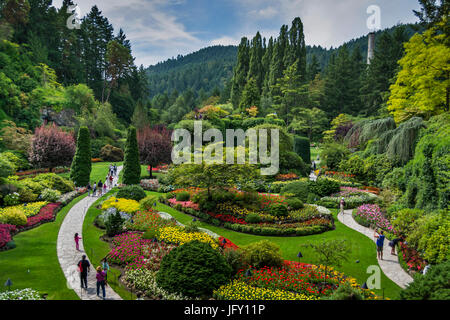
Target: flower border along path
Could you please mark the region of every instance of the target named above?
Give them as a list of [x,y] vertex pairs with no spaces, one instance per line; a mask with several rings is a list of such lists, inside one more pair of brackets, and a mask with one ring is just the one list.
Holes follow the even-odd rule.
[[[385,275],[403,289],[414,280],[408,273],[406,273],[399,263],[397,255],[391,255],[391,248],[388,244],[389,242],[386,238],[384,242],[383,255],[383,260],[378,259],[378,262],[382,270]],[[355,221],[352,215],[353,210],[345,210],[343,215],[339,213],[338,216],[339,221],[350,228],[364,235],[373,240],[374,231],[366,227],[362,226]]]
[[[75,233],[79,233],[83,239],[82,233],[85,216],[91,205],[98,200],[98,197],[90,197],[88,196],[79,202],[69,211],[64,220],[59,231],[57,242],[57,253],[59,262],[67,280],[67,284],[69,288],[73,289],[82,300],[101,300],[96,294],[96,287],[95,266],[91,264],[91,270],[88,275],[88,290],[82,290],[78,271],[76,266],[84,253],[90,262],[88,254],[84,251],[83,240],[80,241],[80,251],[76,251],[74,237]],[[110,286],[106,286],[106,300],[123,300]],[[117,184],[120,171],[122,170],[122,167],[118,167],[118,172],[113,182],[113,186]],[[109,188],[107,192],[111,190]]]

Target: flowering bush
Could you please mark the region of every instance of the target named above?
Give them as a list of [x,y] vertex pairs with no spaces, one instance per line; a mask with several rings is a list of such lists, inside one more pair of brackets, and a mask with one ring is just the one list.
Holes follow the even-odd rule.
[[178,227],[166,227],[161,229],[160,228],[158,235],[158,239],[161,241],[182,245],[192,241],[197,240],[201,242],[208,243],[214,248],[218,248],[218,244],[216,240],[207,234],[200,232],[194,232],[188,233],[184,231],[184,228]]
[[232,250],[238,249],[238,246],[236,245],[228,239],[225,238],[221,236],[221,237],[218,238],[219,244],[221,248],[226,249],[234,249]]
[[16,226],[14,225],[4,224],[0,224],[0,248],[4,247],[6,244],[12,240],[12,238],[11,234],[16,232],[17,230]]
[[158,180],[156,179],[145,179],[140,181],[140,186],[145,190],[152,191],[156,191],[158,190],[160,186]]
[[380,207],[377,205],[366,204],[359,207],[354,211],[353,215],[356,221],[368,227],[373,225],[377,228],[379,228],[390,232],[394,232],[393,226],[391,224],[385,217],[381,211]]
[[171,205],[173,206],[180,205],[184,208],[191,208],[195,210],[199,210],[199,205],[191,201],[177,201],[176,198],[173,198],[168,200]]
[[5,196],[3,200],[6,205],[9,206],[14,206],[19,204],[20,202],[20,194],[16,192],[9,194]]
[[40,196],[40,199],[50,202],[56,202],[61,196],[61,192],[60,192],[56,190],[48,189],[49,188],[45,189],[44,189]]
[[4,211],[0,216],[0,223],[2,223],[14,225],[18,226],[25,225],[27,222],[27,218],[23,211],[19,208],[15,207],[10,207],[9,209]]
[[400,248],[400,252],[399,255],[401,254],[403,262],[404,262],[409,270],[417,271],[421,271],[424,269],[425,265],[424,261],[420,256],[419,252],[416,251],[416,250],[409,247],[404,243],[399,243]]
[[102,210],[106,210],[110,208],[115,208],[120,212],[124,212],[129,214],[133,214],[135,212],[139,210],[139,202],[135,201],[135,200],[119,198],[111,197],[103,202],[102,206]]
[[29,288],[26,289],[16,290],[4,292],[0,293],[0,300],[43,300],[40,295],[37,291]]

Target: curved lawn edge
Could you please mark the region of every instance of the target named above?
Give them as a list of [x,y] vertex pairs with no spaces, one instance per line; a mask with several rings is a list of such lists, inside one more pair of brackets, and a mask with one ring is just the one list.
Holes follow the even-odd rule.
[[43,294],[47,294],[47,300],[80,300],[75,292],[67,287],[67,280],[60,266],[55,245],[59,232],[60,227],[65,217],[72,207],[88,195],[84,194],[76,198],[57,212],[55,220],[41,225],[35,228],[19,233],[14,236],[14,240],[17,246],[16,249],[0,252],[0,282],[4,284],[9,277],[13,283],[12,289],[18,289],[31,288],[36,290]]
[[[279,245],[284,259],[295,261],[299,261],[297,257],[298,251],[302,252],[303,257],[300,261],[313,264],[319,264],[311,249],[302,247],[300,245],[309,242],[319,242],[324,240],[337,239],[346,239],[350,243],[352,252],[349,258],[348,262],[344,263],[342,267],[336,269],[346,274],[355,278],[362,285],[372,275],[366,272],[368,267],[373,265],[379,267],[375,252],[376,248],[375,243],[360,233],[346,226],[339,221],[337,217],[338,210],[332,209],[331,211],[335,220],[335,225],[336,229],[315,235],[295,237],[280,237],[274,236],[268,237],[241,233],[208,224],[204,222],[200,222],[200,227],[207,229],[224,237],[230,240],[238,246],[242,246],[254,242],[267,239]],[[397,299],[401,288],[391,280],[381,271],[381,289],[372,290],[379,296],[383,296],[383,288],[384,290],[384,296],[393,299]],[[173,216],[176,220],[184,224],[192,221],[192,217],[173,208],[164,204],[158,203],[155,209],[158,211],[166,212]],[[146,194],[158,196],[162,194],[161,193],[147,191]]]
[[[111,190],[109,194],[103,196],[94,202],[88,210],[83,223],[83,244],[86,252],[90,259],[91,265],[96,266],[100,265],[100,261],[110,252],[111,248],[109,243],[104,241],[99,238],[104,234],[104,230],[97,228],[94,224],[95,219],[102,211],[96,207],[107,198],[113,195],[118,189],[116,188]],[[121,276],[121,270],[120,270],[110,265],[110,270],[108,274],[108,285],[124,300],[135,300],[136,296],[131,292],[127,290],[119,280]]]

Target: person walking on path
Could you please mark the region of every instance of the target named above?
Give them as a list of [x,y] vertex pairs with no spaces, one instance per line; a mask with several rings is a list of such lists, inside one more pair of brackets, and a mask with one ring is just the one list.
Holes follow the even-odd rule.
[[107,190],[107,186],[106,182],[103,186],[103,194],[106,194]]
[[91,194],[92,187],[91,186],[90,181],[87,186],[88,196],[92,195]]
[[345,200],[343,196],[340,202],[340,214],[344,215],[345,205]]
[[109,183],[111,189],[113,186],[113,178],[114,180],[112,173],[109,177]]
[[109,265],[106,258],[105,257],[102,261],[102,266],[101,266],[103,270],[105,273],[105,281],[107,281],[107,276],[110,269]]
[[88,272],[90,272],[90,264],[88,260],[86,259],[86,255],[83,255],[82,258],[83,259],[79,261],[77,265],[80,273],[81,286],[82,290],[83,288],[87,290],[88,284],[87,280]]
[[105,293],[106,279],[106,274],[102,269],[102,267],[98,266],[96,269],[97,273],[96,275],[97,283],[97,287],[96,285],[97,291],[97,296],[101,296],[99,295],[100,291],[100,286],[102,289],[102,296],[103,300],[105,300],[106,292]]
[[376,241],[377,251],[377,255],[378,259],[383,260],[383,256],[384,240],[385,238],[383,230],[381,230],[379,234],[374,234],[374,237],[378,239]]
[[95,182],[94,181],[93,190],[93,197],[97,196],[96,195],[97,186]]
[[97,184],[99,192],[99,196],[102,196],[102,192],[103,182],[102,184],[101,180],[99,180],[98,184]]
[[391,247],[391,255],[396,255],[395,252],[396,245],[401,241],[402,241],[402,238],[397,238],[389,242],[389,246]]
[[82,239],[79,235],[78,233],[75,233],[74,239],[76,246],[76,250],[79,251],[80,251],[79,248],[79,240]]

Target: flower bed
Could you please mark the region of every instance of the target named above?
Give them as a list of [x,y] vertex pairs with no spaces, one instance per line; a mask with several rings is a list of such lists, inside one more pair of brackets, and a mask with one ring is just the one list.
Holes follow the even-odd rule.
[[144,190],[151,191],[156,191],[158,190],[160,186],[158,180],[156,179],[144,179],[140,181],[140,185]]
[[17,230],[16,226],[12,225],[4,224],[0,224],[0,249],[4,247],[5,247],[8,242],[12,241],[12,235],[16,233],[18,231]]
[[389,221],[384,215],[381,210],[379,206],[375,204],[374,205],[370,204],[366,204],[359,207],[353,211],[353,216],[355,220],[360,224],[366,227],[373,227],[384,230],[391,233],[395,232],[394,228]]
[[174,226],[176,225],[174,221],[169,220],[161,218],[159,214],[152,210],[148,210],[144,211],[137,211],[133,217],[132,221],[126,222],[125,226],[127,230],[138,231],[145,231],[152,230],[156,232],[159,228],[170,226]]
[[[364,204],[371,204],[375,202],[377,198],[375,194],[365,192],[364,194],[351,196],[345,198],[345,209],[353,209],[358,207]],[[330,196],[326,197],[322,197],[316,204],[329,208],[339,208],[339,205],[342,198],[341,196]]]
[[284,181],[295,180],[299,179],[299,176],[297,174],[293,173],[288,173],[290,174],[278,174],[275,178],[275,180],[280,181]]
[[407,271],[422,272],[425,266],[425,262],[424,261],[420,256],[419,252],[418,252],[414,249],[408,247],[407,244],[403,243],[399,243],[397,248],[399,249],[398,253],[399,259],[403,264],[401,263],[402,267]]
[[29,288],[25,289],[23,289],[4,292],[0,293],[0,300],[43,300],[40,295],[37,291]]
[[184,208],[191,208],[195,210],[199,210],[199,205],[191,201],[177,201],[176,198],[173,198],[168,200],[171,205],[175,207],[175,206],[179,205]]
[[2,215],[7,213],[9,211],[18,209],[25,214],[26,218],[31,217],[38,214],[41,208],[47,204],[47,202],[36,202],[32,203],[29,203],[25,205],[22,205],[12,206],[0,209],[0,220]]
[[27,219],[27,224],[23,226],[19,226],[18,229],[22,231],[30,229],[39,225],[43,223],[48,222],[54,221],[55,217],[61,206],[61,203],[52,203],[42,207],[42,208],[37,215],[31,217]]
[[217,248],[218,244],[216,240],[207,234],[202,232],[191,232],[189,233],[184,231],[184,228],[175,226],[176,227],[169,227],[161,228],[158,233],[157,237],[159,241],[161,241],[179,245],[196,240],[206,243],[210,244],[212,248]]
[[110,197],[110,198],[104,201],[101,208],[102,210],[106,210],[110,208],[115,208],[120,212],[124,212],[130,214],[132,214],[139,210],[139,204],[137,201],[129,199],[118,198],[114,197]]

